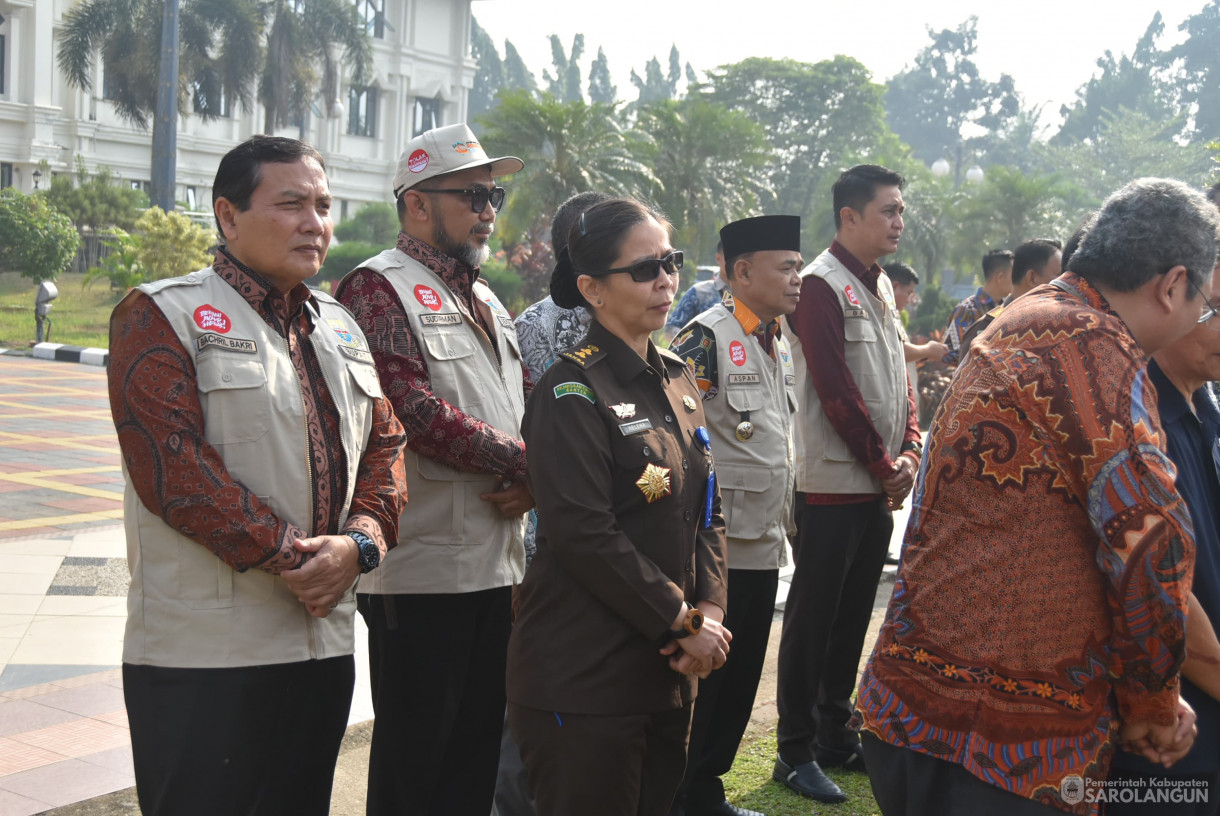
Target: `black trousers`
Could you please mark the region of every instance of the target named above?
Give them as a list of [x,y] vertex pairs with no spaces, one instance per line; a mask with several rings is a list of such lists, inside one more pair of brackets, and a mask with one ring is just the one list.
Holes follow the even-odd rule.
[[511,587],[458,594],[383,595],[358,594],[356,602],[369,630],[370,680],[375,717],[371,746],[366,813],[370,816],[488,816],[492,805],[506,697],[505,682],[507,645],[511,624]]
[[[1218,816],[1220,812],[1220,772],[1191,775],[1172,774],[1172,768],[1158,774],[1146,774],[1131,770],[1112,768],[1107,781],[1114,783],[1116,801],[1106,803],[1103,812],[1108,816]],[[1176,788],[1180,789],[1180,801],[1155,801],[1156,794],[1163,789],[1172,797]],[[1122,791],[1117,786],[1125,783],[1130,790],[1132,801],[1122,802]],[[1134,802],[1137,793],[1146,801]]]
[[797,536],[792,546],[795,568],[785,607],[778,663],[777,696],[779,719],[777,734],[779,755],[791,766],[815,760],[817,745],[839,750],[853,747],[859,738],[846,724],[852,713],[851,697],[877,589],[893,529],[893,518],[882,496],[870,502],[834,505],[810,505],[797,493]]
[[144,816],[278,816],[289,813],[302,816],[327,816],[336,761],[347,722],[354,683],[354,660],[350,655],[323,660],[237,668],[193,669],[123,664],[124,696],[128,715],[139,805]]
[[538,816],[666,816],[684,772],[692,709],[691,705],[653,714],[627,715],[590,715],[542,711],[509,703],[508,719],[524,760]]
[[1038,803],[990,784],[976,777],[957,764],[884,742],[866,732],[860,735],[874,796],[884,816],[1062,816],[1063,812],[1056,808]]
[[694,816],[724,801],[725,793],[720,776],[730,770],[751,715],[758,686],[764,665],[773,617],[779,570],[729,570],[728,574],[728,609],[725,624],[733,635],[729,659],[724,666],[699,683],[691,730],[687,768],[678,799],[689,816]]

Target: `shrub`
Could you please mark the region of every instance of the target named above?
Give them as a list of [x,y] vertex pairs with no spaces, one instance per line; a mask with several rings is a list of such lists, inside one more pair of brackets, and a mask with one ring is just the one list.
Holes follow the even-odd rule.
[[53,280],[70,266],[80,245],[80,239],[69,218],[59,212],[40,195],[26,196],[11,187],[0,191],[0,270],[15,271],[37,282]]

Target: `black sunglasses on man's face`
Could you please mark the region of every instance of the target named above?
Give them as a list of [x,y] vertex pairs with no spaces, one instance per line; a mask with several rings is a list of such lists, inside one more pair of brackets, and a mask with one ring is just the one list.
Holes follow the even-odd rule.
[[683,266],[684,256],[682,251],[676,250],[660,258],[648,258],[627,266],[603,270],[591,273],[587,273],[594,277],[599,277],[615,273],[628,273],[634,282],[645,283],[653,281],[659,276],[662,269],[672,276],[677,275]]
[[476,186],[468,189],[436,189],[418,188],[417,192],[438,193],[445,193],[464,196],[469,198],[473,212],[477,214],[483,212],[489,202],[495,211],[499,212],[504,202],[506,195],[505,188],[498,186],[490,188]]

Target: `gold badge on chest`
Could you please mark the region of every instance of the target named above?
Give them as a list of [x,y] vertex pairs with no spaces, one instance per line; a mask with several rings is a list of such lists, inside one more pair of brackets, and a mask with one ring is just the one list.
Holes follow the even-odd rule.
[[685,394],[682,398],[682,403],[688,412],[693,412],[697,409],[697,404],[693,397]]
[[636,483],[649,503],[669,495],[671,491],[670,480],[670,469],[649,463]]

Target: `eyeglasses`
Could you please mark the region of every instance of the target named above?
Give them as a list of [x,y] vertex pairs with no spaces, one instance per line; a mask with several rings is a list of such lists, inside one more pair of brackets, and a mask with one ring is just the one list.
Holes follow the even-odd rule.
[[677,275],[684,265],[684,255],[682,251],[678,250],[660,258],[650,258],[642,260],[628,266],[587,273],[594,277],[600,277],[615,273],[628,273],[635,282],[643,283],[652,282],[659,276],[663,268],[670,276]]
[[1217,315],[1217,309],[1202,292],[1193,281],[1190,277],[1188,272],[1187,277],[1188,284],[1203,300],[1204,304],[1204,308],[1201,315],[1196,322],[1199,324],[1205,324]]
[[506,196],[505,188],[498,186],[491,188],[478,186],[466,189],[432,189],[418,188],[417,192],[438,193],[446,193],[465,196],[469,198],[472,210],[476,214],[483,212],[489,202],[496,212],[500,211]]

